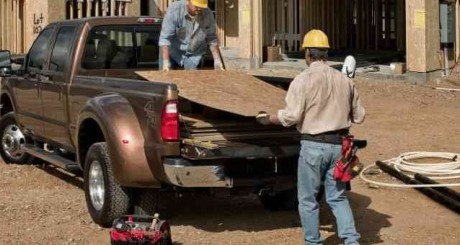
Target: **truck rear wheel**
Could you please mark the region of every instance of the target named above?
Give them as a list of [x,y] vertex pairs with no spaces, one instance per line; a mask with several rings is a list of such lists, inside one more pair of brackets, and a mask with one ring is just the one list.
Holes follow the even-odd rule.
[[1,117],[0,121],[1,143],[0,150],[0,154],[5,163],[25,164],[29,164],[33,161],[34,157],[24,151],[22,146],[26,144],[26,138],[20,129],[16,122],[14,112],[9,112]]
[[115,183],[113,175],[111,162],[106,143],[104,141],[99,143],[95,143],[90,147],[85,161],[84,176],[84,188],[86,201],[88,210],[94,222],[103,227],[110,227],[115,219],[127,214],[131,207],[131,195],[130,190]]

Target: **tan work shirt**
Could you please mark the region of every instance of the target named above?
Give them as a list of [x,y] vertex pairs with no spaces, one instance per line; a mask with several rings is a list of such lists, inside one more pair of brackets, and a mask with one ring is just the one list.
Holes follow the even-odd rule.
[[310,66],[295,78],[291,83],[285,99],[286,104],[286,108],[278,111],[278,118],[283,126],[288,127],[296,124],[298,131],[303,134],[318,134],[341,129],[350,128],[352,123],[361,123],[364,119],[365,115],[365,111],[361,104],[357,90],[352,80],[323,62],[313,62]]

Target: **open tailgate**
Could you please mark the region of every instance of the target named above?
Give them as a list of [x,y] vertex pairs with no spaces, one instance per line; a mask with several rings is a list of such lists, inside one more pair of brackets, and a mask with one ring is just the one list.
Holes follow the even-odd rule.
[[181,155],[190,160],[246,158],[266,158],[296,156],[299,151],[299,133],[293,128],[285,128],[281,126],[263,126],[256,123],[254,119],[242,120],[208,120],[204,121],[196,117],[182,117],[181,137],[183,145]]

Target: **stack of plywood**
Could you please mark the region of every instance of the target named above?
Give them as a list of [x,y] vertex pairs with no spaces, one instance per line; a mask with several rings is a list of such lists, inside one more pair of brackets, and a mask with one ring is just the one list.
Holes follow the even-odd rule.
[[285,106],[284,100],[286,93],[283,89],[276,87],[249,75],[232,71],[199,70],[193,71],[175,70],[170,72],[156,71],[139,71],[137,74],[149,81],[176,84],[179,91],[179,96],[186,99],[205,106],[247,117],[253,117],[260,111],[265,111],[271,114],[277,113],[278,109],[283,109]]

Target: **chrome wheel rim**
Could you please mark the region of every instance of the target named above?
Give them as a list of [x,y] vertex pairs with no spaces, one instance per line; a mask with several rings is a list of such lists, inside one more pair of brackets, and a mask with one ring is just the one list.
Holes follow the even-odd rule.
[[89,174],[89,192],[92,204],[95,209],[99,211],[101,210],[104,204],[105,188],[104,177],[102,167],[99,161],[95,160],[91,162],[91,164]]
[[20,160],[23,156],[25,153],[22,146],[25,144],[25,138],[23,134],[17,125],[13,124],[9,125],[5,128],[4,133],[2,137],[2,146],[5,153],[8,157],[14,160]]

